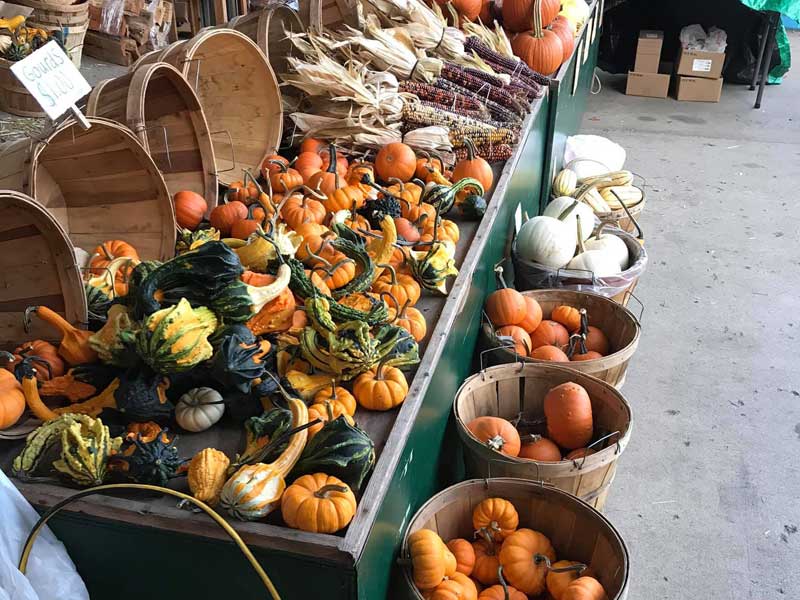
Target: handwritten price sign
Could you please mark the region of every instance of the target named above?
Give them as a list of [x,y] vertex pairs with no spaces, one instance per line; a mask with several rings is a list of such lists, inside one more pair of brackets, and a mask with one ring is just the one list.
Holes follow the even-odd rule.
[[61,48],[55,41],[51,41],[27,57],[11,66],[11,70],[37,101],[50,118],[55,120],[71,108],[82,122],[87,124],[74,104],[91,91],[91,87]]

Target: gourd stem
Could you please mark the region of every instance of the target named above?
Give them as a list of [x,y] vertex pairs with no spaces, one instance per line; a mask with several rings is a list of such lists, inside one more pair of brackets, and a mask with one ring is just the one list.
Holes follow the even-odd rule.
[[498,280],[501,285],[502,289],[508,288],[508,286],[504,279],[503,272],[504,274],[504,270],[501,264],[498,263],[495,267],[494,271]]
[[345,486],[341,485],[333,484],[328,484],[323,486],[314,492],[314,497],[322,499],[327,499],[329,493],[335,491],[341,493],[346,493],[349,488]]
[[581,223],[581,219],[580,214],[576,214],[577,241],[578,253],[581,254],[585,252],[585,248],[582,237]]
[[498,568],[498,577],[501,587],[502,585],[505,600],[510,600],[510,593],[506,582],[503,576],[503,567],[501,564]]
[[575,200],[572,204],[559,214],[557,218],[559,221],[563,221],[577,208],[579,200]]
[[482,527],[476,532],[476,536],[483,538],[487,545],[487,549],[486,554],[490,556],[494,556],[496,552],[495,543],[494,539],[491,533],[484,527]]
[[[379,296],[382,300],[384,296],[388,296],[392,301],[395,307],[396,314],[394,319],[389,322],[393,322],[397,320],[400,314],[400,308],[399,303],[394,295],[391,292],[383,290],[385,291],[380,292]],[[404,307],[405,309],[405,304]]]
[[390,273],[391,279],[390,279],[392,287],[393,286],[397,285],[397,281],[396,270],[393,266],[389,264],[382,263],[375,266],[381,268],[388,270]]
[[580,573],[586,569],[587,565],[580,563],[562,567],[553,567],[549,558],[545,555],[537,553],[534,556],[534,564],[538,566],[544,563],[548,572],[559,573],[572,572],[576,572]]
[[54,311],[45,306],[32,306],[25,309],[24,317],[24,329],[26,333],[30,333],[31,314],[35,313],[43,321],[59,330],[63,336],[65,336],[75,331],[76,328]]

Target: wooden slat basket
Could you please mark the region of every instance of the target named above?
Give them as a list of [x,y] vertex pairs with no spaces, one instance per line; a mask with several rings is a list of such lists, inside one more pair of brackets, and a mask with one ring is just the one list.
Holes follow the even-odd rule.
[[132,70],[156,62],[166,62],[176,67],[193,87],[200,101],[211,132],[216,164],[216,173],[221,183],[227,186],[243,177],[243,171],[247,170],[256,175],[264,159],[278,148],[282,136],[283,116],[279,87],[275,75],[266,58],[257,45],[243,33],[229,28],[214,28],[204,30],[192,39],[176,42],[161,51],[146,54],[132,66]]
[[[632,427],[632,414],[630,406],[621,393],[612,386],[591,376],[552,364],[516,364],[490,367],[467,379],[457,393],[453,408],[458,432],[464,446],[464,456],[467,474],[474,477],[501,476],[548,482],[558,488],[576,496],[599,510],[603,508],[615,475],[617,462],[628,443]],[[512,420],[521,416],[527,422],[539,423],[543,434],[544,398],[550,389],[565,382],[574,382],[584,387],[591,398],[595,433],[589,446],[597,452],[583,458],[556,462],[542,462],[506,456],[489,448],[472,436],[466,425],[475,418],[482,416],[494,416]]]
[[[572,560],[582,562],[590,568],[593,576],[603,585],[609,600],[624,600],[628,597],[629,554],[624,541],[611,522],[593,508],[560,490],[535,482],[509,478],[490,478],[465,481],[445,489],[425,503],[412,518],[403,538],[401,556],[408,557],[408,537],[415,531],[425,528],[435,531],[445,541],[455,538],[473,539],[472,511],[485,498],[500,497],[509,500],[518,511],[520,527],[531,528],[547,536],[555,549],[558,560]],[[402,567],[402,597],[411,600],[423,600],[423,596],[414,586],[410,564]]]
[[[562,289],[534,290],[521,292],[523,296],[531,297],[537,301],[542,309],[543,319],[548,319],[553,309],[560,305],[567,305],[579,309],[586,309],[590,325],[597,327],[606,334],[612,351],[599,359],[561,363],[559,365],[596,377],[618,388],[622,387],[625,381],[629,363],[638,347],[641,330],[640,323],[630,310],[608,298],[595,293]],[[490,323],[483,323],[481,344],[485,359],[484,364],[494,365],[516,362],[553,364],[553,363],[518,355],[513,348],[502,347]]]
[[0,110],[14,115],[28,117],[45,117],[46,114],[38,103],[11,71],[12,62],[4,58],[0,58]]
[[120,239],[134,245],[143,260],[155,259],[166,260],[174,255],[176,227],[172,202],[162,175],[145,149],[127,127],[106,119],[89,117],[90,129],[84,130],[73,120],[69,120],[38,141],[27,139],[10,142],[0,147],[0,188],[14,189],[27,194],[44,206],[68,235],[72,244],[91,253],[96,246],[107,240]]
[[80,68],[85,36],[89,25],[89,0],[81,0],[77,3],[71,4],[41,0],[18,0],[18,4],[35,9],[27,21],[28,26],[44,29],[48,31],[59,29],[65,33],[65,45],[67,53],[75,66]]
[[296,11],[284,4],[277,4],[248,14],[236,17],[227,23],[227,27],[234,29],[246,35],[257,44],[268,60],[276,77],[289,72],[287,59],[296,51],[286,32],[298,33],[304,31],[304,27]]
[[350,26],[358,28],[360,23],[359,6],[357,0],[298,0],[300,18],[306,28],[318,30],[327,29],[335,31]]
[[100,82],[89,95],[86,111],[87,115],[104,117],[126,125],[134,132],[161,171],[171,196],[179,191],[188,190],[198,193],[206,199],[210,212],[217,204],[218,186],[213,148],[207,122],[198,98],[182,74],[170,64],[159,62],[143,66],[120,77]]
[[619,274],[598,279],[592,272],[562,268],[556,269],[520,257],[516,251],[516,239],[512,246],[512,256],[515,287],[520,291],[536,289],[561,288],[596,292],[626,306],[638,282],[639,278],[646,268],[648,257],[645,249],[638,239],[629,233],[616,228],[609,227],[604,229],[605,233],[616,235],[621,238],[628,248],[630,258],[628,268]]

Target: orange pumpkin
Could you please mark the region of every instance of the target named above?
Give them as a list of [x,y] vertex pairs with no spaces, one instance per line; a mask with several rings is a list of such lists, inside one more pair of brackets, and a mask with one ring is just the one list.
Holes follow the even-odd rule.
[[610,347],[609,341],[607,337],[599,328],[589,325],[584,342],[587,350],[596,352],[603,356],[607,355],[609,353]]
[[486,444],[489,448],[510,456],[517,456],[520,450],[521,442],[519,434],[516,429],[510,422],[505,419],[491,416],[482,416],[474,419],[467,424],[467,428],[474,437],[480,442]]
[[531,344],[533,349],[537,348],[544,345],[552,345],[561,348],[566,346],[569,342],[569,335],[566,329],[562,325],[551,320],[542,320],[540,324],[530,335]]
[[33,340],[22,344],[15,349],[13,353],[13,361],[9,360],[4,366],[8,371],[13,372],[16,365],[25,357],[36,357],[49,366],[49,370],[43,363],[35,364],[36,368],[36,379],[40,382],[48,381],[53,378],[59,377],[65,374],[66,370],[66,366],[62,358],[59,356],[57,347],[47,341],[41,340]]
[[318,418],[320,422],[311,426],[308,430],[308,440],[312,439],[325,425],[341,416],[343,416],[346,421],[352,425],[354,421],[351,415],[347,413],[343,405],[333,402],[328,401],[318,404],[314,404],[308,408],[308,418],[310,423]]
[[593,419],[591,401],[587,391],[581,385],[571,382],[567,382],[554,387],[547,393],[544,399],[544,412],[547,423],[548,437],[562,447],[569,449],[584,448],[591,440],[593,433]]
[[180,191],[175,194],[173,199],[176,222],[180,227],[194,231],[199,225],[208,209],[208,205],[205,199],[200,195],[192,191]]
[[341,210],[349,210],[352,214],[365,203],[366,195],[359,185],[348,184],[342,187],[335,189],[332,193],[327,195],[326,199],[323,203],[326,210],[332,213]]
[[516,34],[511,42],[513,53],[535,71],[547,75],[554,73],[560,66],[563,61],[563,47],[559,36],[551,30],[544,29],[540,12],[540,6],[542,2],[547,2],[551,0],[534,0],[533,9],[533,30]]
[[581,316],[579,310],[571,306],[565,305],[558,305],[551,312],[550,319],[561,324],[566,328],[568,332],[573,333],[577,332],[581,326]]
[[495,327],[501,327],[509,325],[516,325],[520,323],[525,319],[527,312],[527,305],[524,297],[516,289],[504,287],[490,294],[485,303],[485,310],[490,321]]
[[546,577],[546,588],[553,600],[561,600],[562,597],[567,587],[580,576],[578,570],[569,570],[561,572],[555,571],[567,567],[578,567],[582,564],[575,561],[561,560],[553,564],[552,568],[557,570],[551,570]]
[[327,403],[333,404],[334,410],[341,409],[341,411],[351,416],[355,414],[357,403],[355,398],[349,391],[342,387],[335,385],[335,380],[332,379],[331,386],[323,389],[316,393],[314,397],[314,404],[319,404],[323,405]]
[[594,455],[597,451],[592,448],[580,448],[570,451],[565,457],[566,460],[575,460],[582,459],[588,456]]
[[[92,274],[97,275],[101,275],[114,259],[122,257],[127,257],[138,260],[139,256],[137,251],[133,246],[122,240],[110,240],[104,242],[93,249],[89,266],[92,267]],[[120,277],[120,272],[118,272],[116,277]]]
[[236,200],[246,205],[249,205],[257,200],[261,191],[257,185],[252,179],[248,172],[245,176],[246,183],[241,181],[235,181],[230,184],[227,191],[224,196],[224,200],[228,202]]
[[308,181],[308,186],[312,189],[326,196],[330,195],[336,190],[347,185],[344,176],[339,173],[336,155],[336,149],[334,145],[329,145],[330,158],[326,170],[321,170],[311,176]]
[[[523,32],[531,29],[534,19],[534,11],[537,9],[535,0],[507,0],[502,3],[502,8],[503,24],[506,29],[514,33]],[[560,10],[560,0],[542,0],[538,9],[540,15],[542,27],[547,27],[556,17]]]
[[330,146],[326,149],[319,151],[323,161],[321,170],[329,170],[331,163],[331,154],[335,155],[336,171],[340,177],[346,179],[349,169],[349,162],[345,156],[337,151],[332,153],[331,153],[331,149],[336,149]]
[[212,226],[219,231],[222,237],[228,237],[231,233],[231,229],[236,222],[247,218],[248,214],[248,209],[245,204],[237,200],[233,200],[219,205],[212,210],[209,219]]
[[386,367],[381,361],[376,369],[365,372],[358,376],[353,385],[353,393],[360,406],[369,410],[384,411],[389,410],[401,404],[406,398],[408,391],[408,384],[404,375],[397,367]]
[[602,585],[594,577],[584,576],[577,579],[568,585],[561,596],[561,600],[608,600],[608,597]]
[[482,0],[481,5],[481,9],[479,15],[479,17],[482,23],[487,26],[491,26],[492,22],[495,20],[494,16],[495,4],[493,0]]
[[303,223],[308,222],[322,224],[327,212],[325,207],[320,201],[308,198],[302,195],[294,195],[285,202],[281,210],[281,216],[286,224],[291,228],[295,229]]
[[3,369],[0,372],[0,430],[9,428],[18,422],[24,411],[26,406],[26,402],[22,387],[20,383],[12,373],[7,370]]
[[231,227],[230,237],[245,240],[253,233],[257,230],[259,225],[263,226],[266,215],[265,210],[257,204],[251,204],[248,208],[247,218],[236,221]]
[[564,351],[555,346],[549,345],[543,345],[531,351],[529,356],[534,359],[555,362],[569,362],[570,358],[566,355]]
[[[531,350],[531,339],[527,332],[519,326],[513,325],[510,325],[499,328],[496,332],[497,337],[506,337],[511,338],[515,352],[522,356],[528,356]],[[504,345],[507,344],[504,340]]]
[[435,170],[441,173],[444,169],[442,160],[438,157],[433,157],[428,153],[423,151],[419,153],[421,158],[417,158],[415,172],[415,177],[416,177],[424,181],[429,174],[430,170]]
[[452,4],[453,6],[460,16],[470,21],[475,21],[479,16],[481,9],[481,0],[452,0]]
[[460,572],[457,572],[450,576],[450,579],[460,585],[461,591],[460,600],[478,600],[478,588],[476,583],[466,575]]
[[496,584],[486,589],[479,595],[478,600],[528,600],[528,596],[518,590],[512,586],[504,586]]
[[409,242],[416,243],[420,238],[420,232],[408,219],[401,217],[394,218],[394,221],[398,236],[404,240]]
[[395,307],[389,309],[389,317],[394,325],[401,327],[410,333],[413,338],[418,342],[425,338],[427,331],[427,324],[424,315],[416,308],[409,306],[409,299],[399,310],[399,314],[397,311],[397,305],[395,299]]
[[466,178],[473,178],[480,182],[483,187],[485,193],[488,193],[493,183],[494,175],[491,167],[485,159],[477,155],[473,142],[467,137],[465,141],[467,152],[467,156],[463,159],[457,162],[453,170],[452,182],[456,183]]
[[480,532],[487,532],[495,541],[502,541],[512,535],[519,525],[519,515],[513,504],[504,498],[495,497],[482,500],[473,510],[472,518],[473,530]]
[[490,586],[499,582],[498,571],[500,564],[498,555],[502,547],[502,543],[493,541],[489,535],[488,539],[483,539],[476,541],[472,544],[475,555],[475,564],[471,575],[482,584]]
[[431,591],[428,597],[429,600],[464,600],[462,594],[462,588],[459,583],[451,579],[445,579]]
[[562,44],[563,54],[563,62],[569,59],[575,48],[574,28],[567,18],[562,15],[558,15],[551,24],[550,28],[559,38]]
[[300,152],[294,162],[294,168],[303,175],[304,181],[307,183],[311,175],[321,170],[323,162],[322,157],[316,152]]
[[585,353],[574,353],[570,358],[571,361],[584,361],[595,360],[603,357],[603,355],[595,351],[588,351]]
[[460,538],[456,538],[447,542],[447,546],[451,553],[455,556],[457,563],[457,571],[467,576],[471,575],[473,569],[475,564],[475,552],[471,543],[465,539]]
[[520,322],[516,324],[530,334],[538,327],[542,319],[542,309],[538,302],[533,298],[529,296],[523,296],[526,307],[525,317]]
[[396,178],[404,182],[408,181],[413,177],[416,170],[416,156],[412,148],[401,142],[393,142],[384,146],[379,150],[375,160],[375,170],[377,175],[382,181],[387,182],[392,178]]
[[304,181],[300,172],[293,168],[291,168],[282,163],[277,163],[277,171],[270,175],[269,180],[273,191],[285,194],[290,192],[290,191],[303,185]]
[[262,177],[266,180],[272,175],[281,171],[283,167],[288,168],[290,165],[290,161],[284,157],[277,154],[271,154],[266,157],[262,163],[261,170]]
[[286,331],[292,326],[294,316],[296,308],[296,303],[294,295],[289,288],[286,288],[275,298],[264,305],[258,313],[250,318],[245,325],[256,335]]
[[306,138],[301,142],[300,149],[300,153],[308,152],[312,152],[316,154],[325,149],[326,143],[322,140],[314,138]]
[[555,551],[548,538],[541,533],[527,528],[523,528],[516,531],[507,537],[504,542],[499,556],[505,577],[510,584],[520,591],[530,596],[540,595],[545,589],[545,583],[548,567],[547,559],[553,563],[556,559]]
[[380,264],[376,266],[387,271],[372,283],[372,290],[378,294],[387,293],[394,297],[398,305],[405,305],[414,306],[420,298],[421,292],[421,288],[419,284],[411,275],[403,274],[398,275],[395,269],[391,265],[385,264]]
[[547,438],[540,436],[531,436],[534,438],[527,442],[523,442],[520,452],[518,457],[543,462],[557,462],[561,461],[561,452],[557,445]]

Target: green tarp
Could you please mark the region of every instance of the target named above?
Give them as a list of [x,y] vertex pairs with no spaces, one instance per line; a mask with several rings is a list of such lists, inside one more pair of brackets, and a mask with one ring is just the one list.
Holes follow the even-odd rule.
[[[796,21],[800,21],[800,0],[740,0],[741,3],[752,9],[762,11],[775,11],[786,15]],[[780,81],[781,77],[789,70],[791,63],[791,55],[789,41],[783,24],[779,23],[776,35],[776,43],[780,52],[781,64],[774,67],[770,73],[770,82],[776,83]]]

